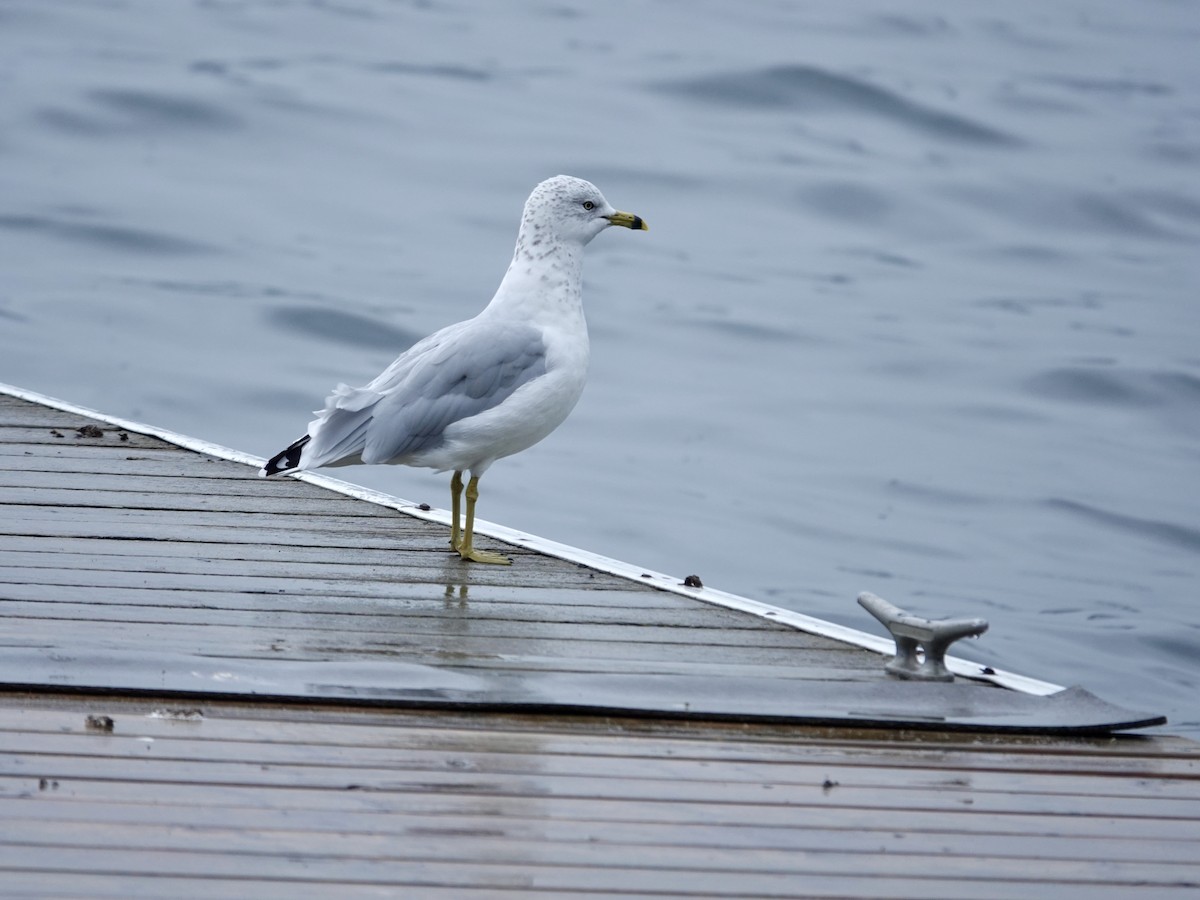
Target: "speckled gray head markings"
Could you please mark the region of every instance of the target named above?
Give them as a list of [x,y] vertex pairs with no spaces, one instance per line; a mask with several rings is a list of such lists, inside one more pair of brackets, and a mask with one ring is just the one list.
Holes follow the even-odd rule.
[[535,187],[528,200],[527,208],[545,207],[551,201],[559,200],[565,198],[582,200],[600,196],[599,188],[587,181],[576,177],[562,175],[558,175],[544,181]]
[[526,203],[523,222],[535,222],[545,218],[557,218],[564,214],[571,204],[578,203],[591,199],[599,206],[605,203],[599,189],[589,182],[572,176],[560,175],[541,182],[530,195]]
[[[597,187],[589,182],[572,176],[558,175],[542,182],[532,191],[525,205],[515,254],[516,258],[528,260],[543,259],[560,251],[561,226],[574,220],[578,222],[584,213],[592,212],[582,205],[588,200],[594,204],[593,209],[605,209],[609,206]],[[582,243],[586,243],[594,234],[583,235]]]

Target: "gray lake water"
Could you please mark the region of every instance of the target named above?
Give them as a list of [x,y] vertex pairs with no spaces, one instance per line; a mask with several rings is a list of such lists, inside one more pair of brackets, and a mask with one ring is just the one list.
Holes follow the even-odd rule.
[[[1045,2],[545,2],[330,0],[1,0],[0,5],[0,380],[266,456],[296,437],[334,383],[365,383],[416,337],[473,314],[488,301],[510,257],[520,208],[533,184],[560,171],[594,180],[616,206],[645,216],[651,232],[608,231],[589,247],[585,293],[594,350],[589,386],[571,419],[540,446],[496,465],[483,481],[483,518],[824,618],[873,630],[853,599],[864,588],[924,614],[984,615],[993,627],[965,656],[1170,715],[1174,731],[1200,732],[1200,6],[1188,0]],[[447,478],[422,470],[359,467],[335,474],[412,500],[446,506]]]

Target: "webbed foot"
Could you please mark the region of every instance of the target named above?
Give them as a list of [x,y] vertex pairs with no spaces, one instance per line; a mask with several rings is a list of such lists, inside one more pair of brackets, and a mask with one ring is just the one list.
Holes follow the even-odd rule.
[[461,558],[464,560],[487,564],[502,565],[511,565],[513,560],[501,554],[472,548],[457,548]]

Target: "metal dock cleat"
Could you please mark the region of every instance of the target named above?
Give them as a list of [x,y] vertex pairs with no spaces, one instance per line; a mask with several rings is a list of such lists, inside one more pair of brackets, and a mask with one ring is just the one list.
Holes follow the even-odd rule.
[[913,615],[869,592],[862,592],[857,599],[858,603],[875,617],[888,629],[895,641],[896,657],[885,667],[888,672],[902,679],[950,682],[954,680],[954,675],[945,665],[945,651],[955,641],[964,637],[975,637],[985,632],[989,626],[986,620],[979,618],[966,618],[933,620]]

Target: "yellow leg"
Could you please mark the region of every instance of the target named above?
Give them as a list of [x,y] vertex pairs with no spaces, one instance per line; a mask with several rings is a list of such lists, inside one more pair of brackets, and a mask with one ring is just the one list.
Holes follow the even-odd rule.
[[451,479],[452,518],[451,537],[450,541],[452,549],[459,550],[461,545],[460,514],[460,500],[463,489],[462,471],[455,471]]
[[512,560],[500,554],[473,549],[473,536],[475,508],[479,493],[478,488],[478,476],[472,476],[466,488],[466,521],[461,543],[457,548],[462,559],[483,563],[505,565],[510,565]]

